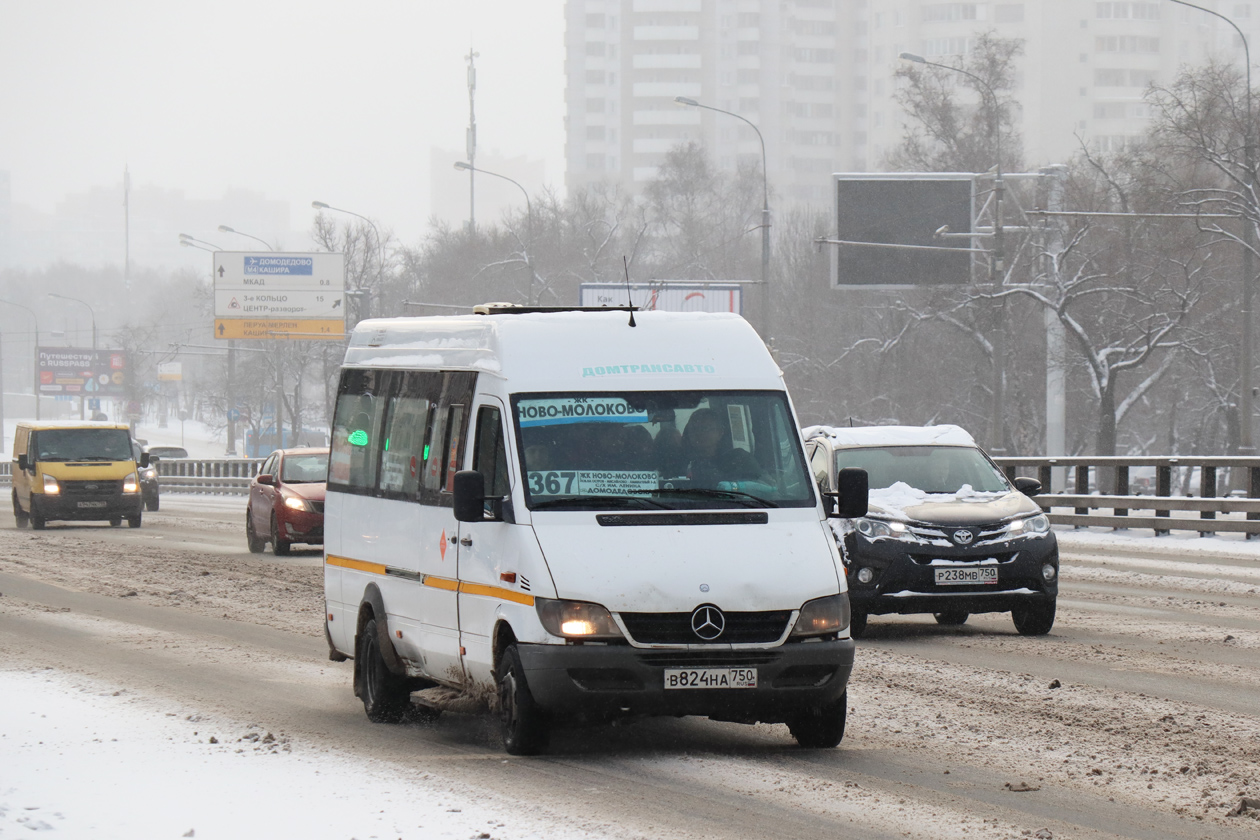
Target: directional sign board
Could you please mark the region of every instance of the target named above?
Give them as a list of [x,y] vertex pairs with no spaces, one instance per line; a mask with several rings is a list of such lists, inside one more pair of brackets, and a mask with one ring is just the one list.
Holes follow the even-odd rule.
[[215,313],[215,337],[222,339],[340,339],[344,337],[346,309],[344,255],[339,253],[215,252],[213,258]]

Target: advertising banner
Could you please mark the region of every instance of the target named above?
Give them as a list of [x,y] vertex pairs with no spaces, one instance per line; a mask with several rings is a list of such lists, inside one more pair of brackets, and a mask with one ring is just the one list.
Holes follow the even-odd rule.
[[37,349],[39,374],[39,393],[46,395],[109,397],[123,396],[127,373],[126,355],[124,351],[112,349],[70,348],[61,347],[49,348],[42,347]]

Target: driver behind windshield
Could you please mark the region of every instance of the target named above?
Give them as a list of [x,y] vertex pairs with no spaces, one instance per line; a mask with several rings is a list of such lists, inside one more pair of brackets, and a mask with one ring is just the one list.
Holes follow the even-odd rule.
[[687,475],[693,486],[714,489],[718,488],[719,482],[733,482],[755,480],[763,480],[763,472],[760,465],[748,451],[734,447],[731,442],[729,425],[723,422],[719,414],[711,408],[700,408],[692,413],[683,432],[683,450],[688,460]]

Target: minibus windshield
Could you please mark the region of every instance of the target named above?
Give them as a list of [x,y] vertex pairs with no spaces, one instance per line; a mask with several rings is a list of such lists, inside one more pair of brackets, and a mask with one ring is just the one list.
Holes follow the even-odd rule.
[[891,487],[894,483],[901,482],[921,491],[934,494],[957,494],[965,485],[977,492],[1010,492],[1012,488],[1001,471],[977,449],[960,446],[891,446],[842,449],[836,451],[836,469],[855,467],[867,470],[869,486],[872,490]]
[[129,433],[124,429],[78,428],[37,430],[33,435],[34,439],[31,449],[39,461],[128,461],[134,458]]
[[777,391],[702,391],[554,393],[515,395],[512,402],[528,505],[532,509],[685,509],[807,507],[816,504],[813,486],[804,468],[799,434],[794,427],[785,394]]

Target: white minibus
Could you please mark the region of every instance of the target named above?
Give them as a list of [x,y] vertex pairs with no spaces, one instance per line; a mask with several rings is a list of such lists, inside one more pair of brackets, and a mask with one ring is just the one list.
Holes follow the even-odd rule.
[[796,418],[778,367],[748,322],[735,315],[485,305],[466,316],[378,319],[358,324],[345,355],[334,416],[325,513],[326,631],[332,659],[354,658],[354,690],[372,721],[396,721],[478,708],[496,711],[509,754],[544,752],[553,725],[651,715],[697,715],[725,721],[786,723],[801,746],[834,747],[844,736],[847,683],[854,659],[845,576],[827,516],[860,517],[866,510],[865,473],[854,469],[838,477],[836,492],[822,497],[808,470]]

